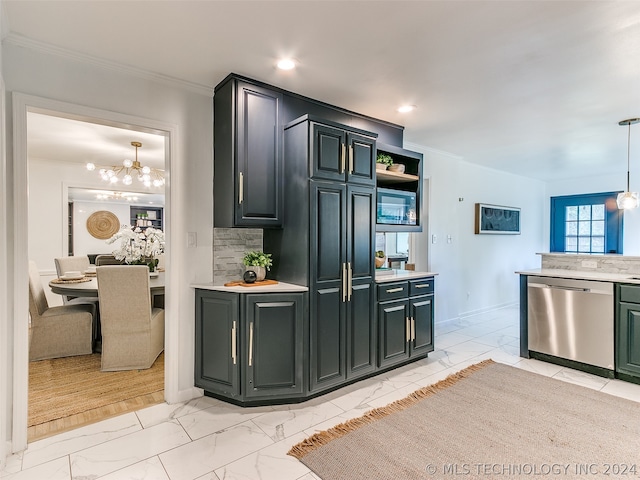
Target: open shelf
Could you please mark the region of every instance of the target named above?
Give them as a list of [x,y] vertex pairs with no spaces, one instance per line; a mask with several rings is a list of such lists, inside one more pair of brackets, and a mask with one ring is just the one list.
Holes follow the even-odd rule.
[[420,180],[419,176],[403,173],[394,172],[387,170],[376,170],[376,180],[383,180],[385,184],[400,183],[419,181]]

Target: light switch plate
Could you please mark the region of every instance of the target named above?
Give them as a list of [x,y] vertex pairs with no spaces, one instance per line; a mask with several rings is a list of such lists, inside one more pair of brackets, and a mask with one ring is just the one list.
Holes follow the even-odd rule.
[[195,232],[187,232],[187,247],[189,248],[193,248],[197,247],[197,233]]

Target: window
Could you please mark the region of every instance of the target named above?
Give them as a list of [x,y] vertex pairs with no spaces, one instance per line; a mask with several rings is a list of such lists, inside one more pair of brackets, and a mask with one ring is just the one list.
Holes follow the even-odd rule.
[[586,254],[622,253],[622,233],[623,217],[621,211],[617,210],[616,200],[617,192],[607,193],[551,197],[551,231],[550,252],[556,252],[577,253]]

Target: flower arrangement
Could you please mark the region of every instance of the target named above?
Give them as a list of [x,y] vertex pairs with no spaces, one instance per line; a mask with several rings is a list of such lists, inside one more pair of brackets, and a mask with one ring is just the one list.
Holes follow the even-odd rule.
[[138,227],[134,229],[128,225],[124,225],[120,231],[106,241],[107,244],[112,244],[120,240],[119,248],[111,252],[117,260],[123,260],[128,264],[134,264],[148,265],[151,271],[154,271],[158,263],[158,259],[156,257],[164,252],[165,242],[165,236],[163,231],[149,227],[143,230]]
[[246,253],[243,259],[243,264],[247,266],[263,267],[270,271],[270,268],[273,264],[271,257],[271,254],[266,254],[260,251],[251,251]]

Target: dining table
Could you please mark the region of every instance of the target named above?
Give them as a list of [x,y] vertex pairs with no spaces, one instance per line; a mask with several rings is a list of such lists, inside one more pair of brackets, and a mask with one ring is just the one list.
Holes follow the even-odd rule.
[[[86,276],[80,281],[75,280],[65,281],[55,278],[48,283],[53,293],[66,296],[77,297],[98,297],[98,285],[96,276]],[[165,272],[156,272],[157,276],[150,276],[149,282],[152,305],[157,306],[161,303],[164,304],[165,276]]]

